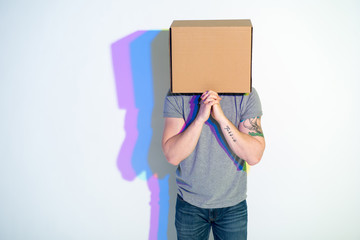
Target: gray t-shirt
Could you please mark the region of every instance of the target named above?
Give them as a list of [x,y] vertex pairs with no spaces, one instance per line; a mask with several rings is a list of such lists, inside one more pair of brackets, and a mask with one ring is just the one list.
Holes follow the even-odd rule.
[[[208,121],[204,124],[199,140],[193,152],[178,165],[176,172],[176,180],[178,187],[178,194],[187,202],[195,206],[203,208],[220,208],[232,206],[246,199],[246,193],[247,177],[245,161],[236,156],[227,144],[220,128],[216,121],[210,117]],[[239,126],[240,121],[250,118],[261,116],[262,112],[260,100],[254,87],[250,94],[219,94],[222,99],[220,104],[225,115],[235,126]],[[199,102],[200,94],[196,95],[188,94],[176,94],[168,93],[165,99],[164,106],[164,117],[173,118],[183,118],[187,126],[195,119],[199,106]]]

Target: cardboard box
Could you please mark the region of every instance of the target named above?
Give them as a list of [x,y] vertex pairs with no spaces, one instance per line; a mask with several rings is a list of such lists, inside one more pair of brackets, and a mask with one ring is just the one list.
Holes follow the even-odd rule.
[[250,20],[190,20],[178,21],[174,20],[170,28],[170,53],[171,75],[171,91],[174,93],[201,93],[207,90],[213,90],[222,93],[250,93],[252,84],[251,77],[252,47],[252,25]]

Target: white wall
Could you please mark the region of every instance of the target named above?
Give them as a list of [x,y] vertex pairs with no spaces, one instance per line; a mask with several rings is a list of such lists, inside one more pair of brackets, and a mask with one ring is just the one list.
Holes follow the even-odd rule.
[[[354,0],[330,1],[210,1],[206,0],[192,1],[86,1],[75,0],[71,1],[0,1],[0,235],[0,239],[149,239],[150,226],[150,194],[146,179],[140,175],[131,181],[123,179],[116,165],[119,149],[125,138],[124,119],[126,111],[118,108],[110,45],[138,30],[156,30],[168,28],[173,19],[217,19],[250,18],[254,24],[253,80],[262,100],[264,115],[262,120],[267,142],[267,148],[261,164],[251,168],[248,187],[249,221],[249,239],[359,239],[360,201],[359,121],[360,59],[360,3]],[[174,232],[170,229],[168,235],[170,240]]]

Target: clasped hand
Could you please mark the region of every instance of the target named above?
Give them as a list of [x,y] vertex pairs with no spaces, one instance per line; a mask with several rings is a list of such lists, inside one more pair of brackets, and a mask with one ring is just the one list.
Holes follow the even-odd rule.
[[205,92],[201,95],[200,108],[197,117],[201,122],[206,122],[210,116],[211,115],[218,122],[222,120],[225,116],[221,108],[220,103],[220,102],[222,98],[215,92],[210,90]]

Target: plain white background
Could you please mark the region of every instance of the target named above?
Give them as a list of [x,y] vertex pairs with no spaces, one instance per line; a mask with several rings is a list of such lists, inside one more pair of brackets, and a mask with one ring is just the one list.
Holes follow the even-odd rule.
[[149,233],[150,195],[146,182],[139,178],[131,182],[123,180],[116,166],[117,153],[125,137],[124,124],[125,110],[118,110],[110,47],[112,43],[138,30],[166,30],[174,19],[251,19],[254,27],[253,68],[253,82],[262,100],[264,115],[262,120],[267,146],[262,162],[250,169],[248,189],[249,221],[249,239],[360,239],[359,137],[360,110],[359,106],[360,74],[360,3],[354,0],[324,1],[307,0],[303,1],[188,1],[137,0],[131,1],[0,1],[0,239],[147,239]]

